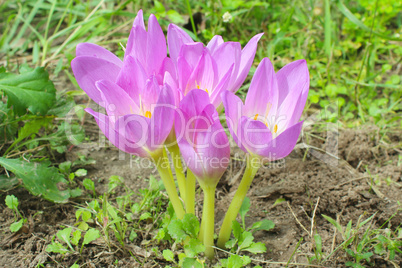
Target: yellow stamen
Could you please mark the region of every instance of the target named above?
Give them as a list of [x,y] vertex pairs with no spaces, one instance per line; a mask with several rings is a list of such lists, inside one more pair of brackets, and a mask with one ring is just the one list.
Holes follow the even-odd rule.
[[145,113],[145,117],[150,118],[151,118],[152,115],[150,111],[146,111]]
[[257,113],[254,117],[254,120],[257,120],[258,116],[258,115]]
[[274,129],[274,133],[277,133],[278,129],[278,125],[276,124],[275,123]]
[[209,93],[208,89],[205,89],[205,90],[209,95]]
[[198,84],[196,85],[197,89],[200,89],[200,86]]

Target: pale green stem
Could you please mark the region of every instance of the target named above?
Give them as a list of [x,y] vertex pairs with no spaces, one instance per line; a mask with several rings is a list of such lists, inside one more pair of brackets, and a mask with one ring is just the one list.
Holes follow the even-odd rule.
[[224,250],[225,246],[225,243],[229,240],[232,229],[232,223],[236,218],[239,212],[241,206],[255,176],[257,172],[261,165],[258,158],[252,155],[247,155],[247,161],[246,168],[242,179],[238,188],[227,211],[219,233],[217,245]]
[[154,155],[153,159],[162,180],[164,184],[166,191],[175,211],[177,218],[182,219],[185,213],[181,202],[179,198],[170,167],[170,163],[164,148],[162,153]]
[[186,213],[196,214],[195,213],[195,188],[196,178],[194,174],[192,173],[190,169],[187,169],[186,191],[186,197],[185,201]]
[[186,200],[186,179],[183,170],[182,162],[181,161],[180,150],[176,142],[174,145],[168,147],[168,149],[172,157],[173,164],[175,171],[179,189],[180,195],[182,199],[182,200]]
[[200,186],[203,188],[204,196],[203,211],[201,227],[203,231],[203,241],[205,248],[205,256],[211,260],[214,258],[215,251],[213,247],[214,245],[214,220],[215,194],[216,184],[204,184]]

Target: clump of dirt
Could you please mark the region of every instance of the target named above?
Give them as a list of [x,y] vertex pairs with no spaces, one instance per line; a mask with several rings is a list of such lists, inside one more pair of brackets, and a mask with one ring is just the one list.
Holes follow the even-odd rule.
[[[339,233],[335,232],[333,227],[322,215],[337,219],[344,227],[351,219],[355,225],[362,214],[364,219],[376,213],[373,219],[372,228],[378,228],[388,221],[397,211],[398,207],[397,201],[401,201],[402,168],[398,149],[381,140],[376,132],[364,130],[344,130],[339,133],[335,142],[320,134],[323,139],[311,142],[314,146],[307,147],[301,144],[286,158],[263,167],[259,170],[248,194],[251,201],[251,209],[246,220],[248,227],[257,220],[270,219],[277,225],[271,232],[259,231],[255,234],[256,240],[267,244],[267,253],[260,257],[264,262],[254,262],[263,266],[275,266],[265,262],[269,260],[279,262],[278,266],[282,266],[290,259],[292,263],[308,263],[307,257],[312,257],[314,244],[311,235],[318,233],[322,238],[323,251],[326,256],[343,241]],[[67,254],[64,258],[60,255],[47,253],[45,249],[61,226],[72,226],[75,222],[75,203],[54,204],[28,194],[26,190],[19,188],[2,194],[0,198],[0,237],[1,241],[0,264],[10,267],[35,267],[40,264],[50,267],[70,267],[76,260],[85,267],[129,267],[140,266],[129,254],[117,249],[110,251],[101,240],[95,241],[86,247],[81,256],[77,254]],[[86,129],[91,138],[85,147],[75,147],[65,155],[66,160],[74,161],[80,156],[96,159],[96,164],[87,167],[88,175],[95,183],[96,190],[100,195],[107,190],[108,177],[118,175],[125,179],[126,186],[135,191],[148,186],[147,178],[152,174],[157,176],[151,162],[120,153],[116,148],[99,146],[99,142],[96,125],[89,123]],[[241,158],[245,155],[238,149],[233,149],[233,161],[218,186],[216,208],[216,230],[218,231],[226,210],[240,181],[244,163]],[[4,199],[7,194],[14,194],[20,201],[20,210],[29,220],[29,226],[21,233],[11,234],[8,227],[14,221],[14,214],[4,206]],[[166,264],[160,256],[149,257],[139,240],[137,244],[128,245],[135,258],[143,263],[143,267],[156,267]],[[324,264],[328,267],[345,266],[345,261],[352,260],[339,250]],[[386,228],[395,229],[402,221],[402,216],[399,212],[386,224]],[[376,267],[386,267],[390,264],[379,256],[373,256],[370,263]],[[399,144],[402,132],[388,135],[390,143]],[[401,265],[401,258],[397,256],[393,263]],[[218,252],[218,257],[227,258],[226,253]],[[336,152],[328,147],[337,144]],[[73,201],[78,203],[86,201],[80,199]],[[196,211],[201,211],[200,202]]]

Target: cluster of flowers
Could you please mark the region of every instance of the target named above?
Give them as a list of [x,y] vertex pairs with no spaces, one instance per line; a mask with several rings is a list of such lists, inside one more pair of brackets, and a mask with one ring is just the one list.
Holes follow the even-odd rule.
[[[93,101],[105,108],[107,114],[98,113],[89,108],[85,110],[94,117],[102,131],[112,144],[124,152],[153,160],[158,169],[178,218],[182,218],[185,212],[194,214],[195,179],[204,191],[204,204],[200,236],[206,247],[206,255],[211,258],[214,254],[213,246],[214,222],[214,203],[216,185],[228,166],[230,158],[230,148],[228,138],[219,119],[219,113],[225,110],[226,120],[230,133],[237,144],[247,154],[247,165],[242,181],[228,210],[219,235],[218,246],[223,247],[230,236],[232,222],[236,217],[245,196],[258,169],[264,162],[278,160],[288,155],[293,149],[298,139],[303,121],[299,122],[307,98],[309,86],[309,75],[306,62],[301,60],[290,63],[276,73],[269,59],[264,57],[256,70],[244,103],[235,94],[246,78],[254,59],[258,42],[262,34],[255,35],[242,50],[239,42],[224,42],[221,36],[214,36],[207,46],[194,41],[185,31],[173,24],[168,25],[167,46],[165,36],[155,16],[150,14],[146,31],[141,9],[135,18],[126,47],[123,61],[107,50],[94,44],[82,43],[77,46],[76,57],[71,64],[75,76],[79,85]],[[179,158],[174,164],[180,194],[185,206],[180,200],[170,168],[166,148],[170,151],[172,158]],[[187,167],[186,177],[180,161],[180,154]]]

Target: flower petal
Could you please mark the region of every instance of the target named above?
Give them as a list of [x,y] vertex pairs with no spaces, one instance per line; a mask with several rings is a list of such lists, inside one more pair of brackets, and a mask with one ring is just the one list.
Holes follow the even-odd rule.
[[278,86],[276,76],[274,71],[274,67],[268,58],[264,58],[261,62],[257,68],[255,73],[252,79],[249,90],[246,97],[245,104],[245,115],[252,117],[258,116],[267,119],[268,113],[271,110],[276,111],[278,100]]
[[177,64],[177,61],[180,51],[182,45],[188,43],[192,43],[194,42],[190,36],[183,30],[179,27],[174,24],[169,24],[168,28],[167,39],[169,51],[170,58],[173,60],[174,64]]
[[143,28],[145,32],[145,26],[143,16],[143,11],[141,10],[140,9],[137,13],[137,15],[135,19],[134,18],[133,26],[137,26]]
[[206,91],[198,89],[193,89],[183,98],[179,105],[179,108],[191,118],[193,117],[197,117],[204,109],[210,102],[208,93]]
[[148,75],[156,75],[159,71],[162,65],[163,60],[166,58],[167,54],[166,40],[163,32],[155,16],[151,14],[148,21],[147,49],[147,57],[146,55],[147,63],[147,67],[146,67]]
[[243,49],[241,53],[241,58],[239,70],[238,75],[236,81],[233,86],[232,89],[234,93],[238,90],[246,78],[248,74],[254,59],[257,47],[257,44],[263,33],[261,33],[254,36]]
[[235,82],[237,78],[237,74],[239,70],[241,58],[241,47],[240,43],[236,42],[226,42],[221,45],[216,49],[212,55],[217,64],[217,68],[219,79],[222,79],[226,75],[228,70],[233,66],[232,73],[233,75],[230,76],[229,86],[229,90],[235,93],[235,90],[231,90],[231,87]]
[[116,83],[127,92],[127,93],[139,106],[139,96],[142,92],[143,88],[145,85],[147,78],[147,76],[143,67],[139,62],[139,61],[132,57],[131,55],[126,56],[124,61],[123,66],[117,78]]
[[76,57],[83,56],[89,56],[97,58],[103,59],[112,63],[119,67],[122,67],[123,63],[116,55],[104,48],[95,44],[89,43],[81,43],[77,45],[76,50]]
[[120,133],[119,131],[115,129],[115,125],[109,120],[109,117],[101,113],[98,113],[89,108],[84,110],[96,118],[95,119],[97,123],[101,130],[108,139],[114,146],[127,153],[135,155],[142,157],[149,157],[149,154],[142,148],[138,146],[131,141],[125,137],[124,133]]
[[87,56],[80,56],[72,60],[71,65],[74,75],[79,85],[87,94],[94,101],[99,104],[102,100],[101,95],[99,91],[95,86],[95,82],[99,80],[109,80],[115,82],[118,76],[120,71],[120,67],[104,59]]
[[131,56],[137,60],[142,64],[143,64],[144,69],[147,70],[146,68],[147,56],[147,43],[148,35],[145,29],[139,26],[133,26],[130,32],[130,33],[126,47],[125,53],[125,57],[130,56]]
[[108,80],[101,80],[96,82],[96,86],[101,93],[102,98],[105,103],[105,107],[108,115],[111,118],[118,118],[119,116],[123,116],[127,114],[139,113],[139,109],[137,105],[126,92],[120,87],[114,83]]
[[207,45],[207,46],[212,56],[216,50],[220,45],[224,43],[224,41],[222,37],[218,35],[215,35],[210,41]]
[[233,138],[237,144],[243,151],[247,152],[247,151],[243,145],[239,140],[238,136],[237,135],[238,131],[238,127],[239,121],[242,115],[243,109],[243,103],[240,98],[231,92],[227,91],[223,91],[221,95],[222,100],[225,108],[226,121],[230,132]]
[[301,121],[287,129],[277,137],[268,144],[264,150],[259,151],[259,155],[265,157],[267,161],[272,161],[281,159],[289,155],[294,148],[296,144],[300,134],[302,127],[303,121]]
[[158,100],[151,119],[150,130],[152,141],[151,147],[150,149],[154,150],[161,147],[165,141],[172,129],[175,113],[174,97],[171,88],[167,85],[165,85],[160,92]]
[[209,52],[205,49],[202,54],[197,64],[189,78],[187,84],[184,94],[187,94],[191,90],[196,88],[204,90],[210,93],[213,92],[217,83],[217,71],[216,73],[217,67],[215,61],[213,61]]
[[[279,104],[285,103],[282,109],[285,109],[285,105],[292,104],[287,111],[290,111],[286,114],[290,117],[289,120],[289,124],[293,125],[299,120],[307,99],[309,88],[309,73],[307,65],[305,60],[297,60],[283,67],[283,68],[277,72],[278,86],[281,89],[279,93]],[[298,98],[295,102],[294,98]]]
[[272,135],[270,131],[267,126],[263,123],[257,120],[251,119],[245,116],[240,119],[240,123],[238,127],[237,135],[239,138],[239,140],[247,150],[249,153],[253,154],[260,155],[262,150],[267,149],[267,144],[269,144],[272,139]]

